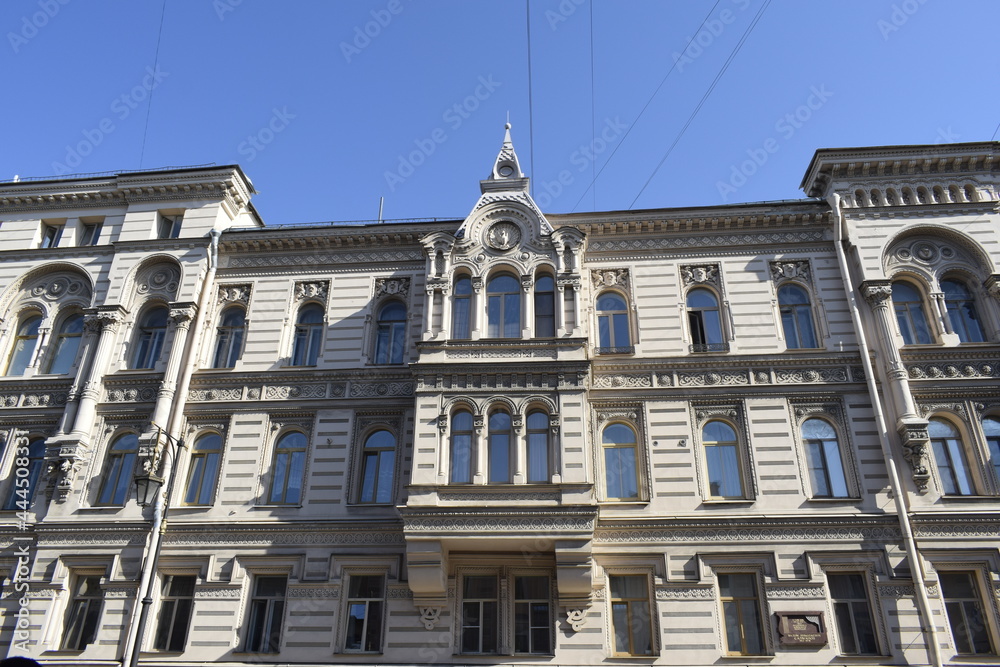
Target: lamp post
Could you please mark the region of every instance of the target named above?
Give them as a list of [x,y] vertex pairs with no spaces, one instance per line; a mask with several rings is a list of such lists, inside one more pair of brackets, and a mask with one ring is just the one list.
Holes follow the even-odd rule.
[[[156,430],[155,446],[153,456],[148,468],[134,477],[137,502],[142,507],[154,506],[151,528],[150,541],[140,584],[144,588],[140,602],[140,609],[127,661],[127,667],[137,667],[156,583],[156,573],[169,504],[177,469],[175,465],[180,448],[184,447],[183,439],[175,438],[155,424],[150,423]],[[163,462],[163,477],[156,474],[161,461],[161,453],[165,455]],[[159,446],[161,437],[166,437],[167,445],[161,450]]]

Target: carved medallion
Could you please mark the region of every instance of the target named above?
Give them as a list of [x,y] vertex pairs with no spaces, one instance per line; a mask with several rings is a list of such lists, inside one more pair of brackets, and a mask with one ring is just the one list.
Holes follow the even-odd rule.
[[486,245],[498,250],[506,251],[517,245],[520,240],[521,235],[520,228],[512,222],[508,221],[501,221],[492,225],[488,230],[485,236]]

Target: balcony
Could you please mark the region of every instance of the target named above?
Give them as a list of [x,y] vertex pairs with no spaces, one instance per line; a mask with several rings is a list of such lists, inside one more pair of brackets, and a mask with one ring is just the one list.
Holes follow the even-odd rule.
[[697,353],[727,352],[729,351],[729,347],[728,343],[695,343],[690,345],[690,353]]

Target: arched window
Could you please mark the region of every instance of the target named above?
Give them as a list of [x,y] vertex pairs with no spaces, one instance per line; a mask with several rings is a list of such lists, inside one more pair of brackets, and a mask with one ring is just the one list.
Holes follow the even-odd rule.
[[990,459],[997,483],[1000,484],[1000,419],[993,417],[985,417],[982,421],[982,426],[984,434],[986,438]]
[[15,465],[10,476],[9,494],[3,509],[27,511],[30,507],[35,493],[44,462],[45,452],[45,442],[43,438],[34,438],[29,440],[26,462],[20,452],[16,452]]
[[18,328],[5,373],[6,376],[16,376],[23,375],[31,361],[38,341],[39,328],[43,318],[39,315],[29,315],[23,320]]
[[50,374],[64,374],[69,373],[76,359],[82,337],[84,320],[83,315],[78,312],[65,318],[60,327],[58,332],[50,345],[50,350],[44,372]]
[[386,430],[379,430],[368,436],[365,441],[362,456],[362,475],[361,490],[359,499],[361,503],[371,503],[386,504],[392,502],[394,490],[393,478],[394,476],[396,440],[392,433]]
[[551,478],[549,470],[550,453],[549,442],[549,415],[542,411],[533,411],[528,414],[526,419],[527,433],[527,483],[548,483]]
[[133,483],[134,468],[138,451],[138,436],[133,433],[127,433],[116,438],[110,447],[103,477],[103,483],[98,495],[98,505],[123,505],[128,498],[130,489]]
[[489,416],[488,451],[488,482],[493,483],[509,483],[511,479],[512,423],[511,417],[508,413],[501,411],[496,411]]
[[805,421],[801,428],[802,439],[807,455],[814,498],[847,498],[849,494],[842,458],[836,432],[832,425],[823,419],[812,418]]
[[932,344],[931,332],[924,309],[922,296],[916,288],[909,283],[898,281],[892,284],[892,299],[901,335],[905,344]]
[[778,288],[778,298],[780,314],[787,347],[791,349],[802,348],[818,348],[817,340],[813,324],[812,312],[808,294],[805,289],[797,285],[788,284]]
[[159,358],[166,333],[168,317],[168,309],[164,307],[157,307],[150,310],[142,317],[137,335],[132,367],[134,369],[150,369],[154,368]]
[[941,280],[941,287],[945,297],[946,310],[953,329],[963,343],[985,341],[984,332],[977,311],[973,297],[964,283],[952,279]]
[[637,499],[639,495],[638,478],[638,449],[635,431],[628,425],[621,423],[612,423],[604,428],[602,434],[602,446],[604,457],[606,495],[608,499]]
[[738,438],[733,428],[727,423],[720,421],[710,421],[703,426],[702,435],[709,481],[709,493],[713,498],[740,499],[745,497],[741,469]]
[[620,295],[614,292],[605,292],[598,297],[596,303],[598,322],[598,336],[599,342],[598,353],[627,353],[632,352],[630,333],[628,308],[625,299]]
[[268,496],[268,503],[273,504],[299,504],[301,500],[306,457],[307,438],[304,433],[293,431],[281,436],[276,443],[271,487]]
[[224,309],[220,316],[215,351],[212,368],[233,368],[241,355],[246,327],[246,312],[242,306],[233,305]]
[[971,495],[975,493],[973,481],[960,433],[956,427],[949,422],[941,419],[931,419],[928,428],[928,432],[942,486],[942,490],[945,495]]
[[514,276],[504,274],[492,278],[487,285],[487,304],[488,336],[492,338],[519,338],[521,334],[521,284]]
[[321,306],[313,302],[302,307],[299,311],[295,331],[292,354],[292,366],[311,366],[316,365],[322,340],[323,318],[323,310]]
[[690,333],[692,342],[691,352],[725,351],[728,347],[723,340],[720,314],[717,296],[711,291],[704,288],[695,288],[688,292],[686,301]]
[[553,278],[548,275],[541,275],[535,280],[534,295],[535,337],[552,337],[556,336],[555,323],[555,284]]
[[375,364],[403,364],[406,342],[406,307],[398,301],[392,301],[381,308],[378,315],[375,360]]
[[469,339],[471,335],[471,310],[472,280],[467,276],[462,276],[455,281],[452,314],[452,337],[456,339]]
[[211,505],[220,467],[222,448],[222,436],[217,433],[207,433],[198,437],[193,445],[184,500],[184,504],[197,505]]
[[451,420],[450,467],[450,482],[457,484],[472,482],[472,464],[473,418],[472,413],[464,410],[453,413]]

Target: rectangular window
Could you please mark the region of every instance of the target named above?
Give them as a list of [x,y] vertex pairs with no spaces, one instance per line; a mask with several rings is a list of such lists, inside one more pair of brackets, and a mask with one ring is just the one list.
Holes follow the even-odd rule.
[[190,575],[180,576],[168,575],[164,577],[161,595],[160,615],[154,642],[154,649],[163,651],[180,652],[184,650],[192,612],[196,576]]
[[550,602],[550,580],[548,576],[520,576],[515,578],[514,627],[514,653],[539,654],[552,654]]
[[384,577],[380,575],[350,575],[349,584],[349,597],[347,605],[345,651],[358,652],[381,653],[382,629],[384,601]]
[[723,612],[727,653],[731,655],[763,655],[764,651],[760,607],[757,589],[756,575],[751,573],[718,574],[718,580]]
[[280,637],[283,619],[287,581],[287,576],[259,576],[255,578],[253,592],[249,607],[249,617],[246,642],[244,651],[254,653],[278,653],[280,649]]
[[85,575],[77,577],[67,613],[63,644],[63,650],[83,650],[96,639],[103,598],[100,575]]
[[839,642],[840,654],[845,655],[878,655],[879,653],[864,574],[858,573],[827,574]]
[[81,234],[78,246],[94,246],[99,244],[103,225],[103,222],[92,222],[88,223],[82,223]]
[[157,227],[157,237],[160,239],[174,239],[179,237],[183,218],[183,214],[171,215],[167,215],[161,213],[158,218]]
[[463,577],[463,594],[461,628],[461,653],[497,653],[498,617],[498,584],[497,577],[493,575],[475,575]]
[[611,575],[609,578],[614,645],[613,649],[614,655],[652,655],[652,638],[648,580],[645,575],[631,575],[617,576]]
[[975,572],[939,572],[939,580],[948,619],[957,653],[961,655],[980,655],[993,653],[987,627],[982,603],[977,586]]
[[43,223],[42,228],[41,248],[53,248],[58,247],[63,231],[63,225],[59,224],[49,224]]

